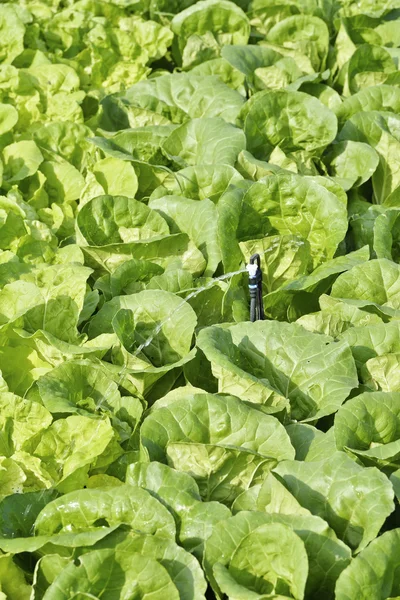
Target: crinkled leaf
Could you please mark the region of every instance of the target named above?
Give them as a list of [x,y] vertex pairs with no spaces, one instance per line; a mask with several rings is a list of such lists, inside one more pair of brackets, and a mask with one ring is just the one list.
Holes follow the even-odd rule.
[[356,368],[348,344],[334,342],[331,338],[318,334],[312,334],[297,325],[270,321],[238,324],[228,328],[212,327],[201,331],[198,338],[198,344],[211,363],[213,372],[219,381],[219,391],[226,393],[234,393],[243,399],[269,405],[280,404],[285,397],[290,403],[292,417],[301,420],[309,420],[335,412],[348,396],[352,388],[357,386]]
[[337,452],[324,461],[312,462],[282,461],[275,470],[283,479],[285,484],[302,506],[309,509],[313,514],[325,519],[339,537],[353,549],[360,551],[377,536],[383,523],[393,510],[393,489],[388,479],[375,468],[362,468],[342,452]]

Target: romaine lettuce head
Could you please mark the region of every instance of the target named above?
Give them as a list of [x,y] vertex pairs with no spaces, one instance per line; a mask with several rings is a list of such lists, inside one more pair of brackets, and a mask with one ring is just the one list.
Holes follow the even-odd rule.
[[242,399],[258,404],[275,407],[288,404],[291,418],[304,421],[310,421],[335,412],[358,384],[355,363],[348,344],[344,342],[337,342],[325,335],[311,333],[299,325],[269,321],[251,323],[242,323],[231,326],[215,326],[202,330],[198,337],[198,345],[211,363],[213,374],[217,378],[220,392],[234,394]]

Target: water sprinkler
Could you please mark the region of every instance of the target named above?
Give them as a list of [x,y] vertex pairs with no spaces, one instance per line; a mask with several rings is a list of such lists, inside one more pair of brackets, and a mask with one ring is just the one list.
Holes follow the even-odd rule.
[[259,320],[264,320],[264,311],[262,295],[262,275],[260,255],[259,254],[255,254],[250,257],[249,263],[246,267],[249,274],[249,284],[248,282],[250,297],[250,321],[253,322]]

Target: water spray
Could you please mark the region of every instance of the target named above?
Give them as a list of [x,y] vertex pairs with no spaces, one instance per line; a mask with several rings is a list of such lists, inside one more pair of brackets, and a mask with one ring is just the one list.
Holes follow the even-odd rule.
[[261,260],[259,254],[255,254],[250,257],[249,263],[246,268],[249,274],[249,281],[248,285],[250,294],[250,321],[253,322],[259,320],[264,320],[264,311],[262,293],[262,279]]
[[[168,315],[168,316],[157,325],[149,336],[131,353],[134,357],[138,357],[146,347],[150,345],[160,332],[165,324],[171,319],[173,315],[177,312],[191,299],[219,282],[247,272],[249,276],[250,306],[250,321],[264,320],[264,312],[262,294],[262,275],[260,254],[251,255],[248,265],[244,268],[213,278],[203,286],[194,290],[183,299]],[[125,363],[120,371],[118,385],[121,385],[124,375],[129,371],[133,373],[135,369],[131,368]],[[137,369],[141,372],[142,368]]]

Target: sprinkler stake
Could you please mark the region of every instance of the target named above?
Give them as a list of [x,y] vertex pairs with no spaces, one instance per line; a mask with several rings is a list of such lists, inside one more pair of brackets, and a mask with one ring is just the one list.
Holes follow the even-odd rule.
[[248,282],[250,297],[250,321],[253,322],[257,320],[264,320],[264,312],[262,296],[262,275],[260,255],[259,254],[255,254],[250,257],[249,263],[246,268],[249,274],[249,284]]

